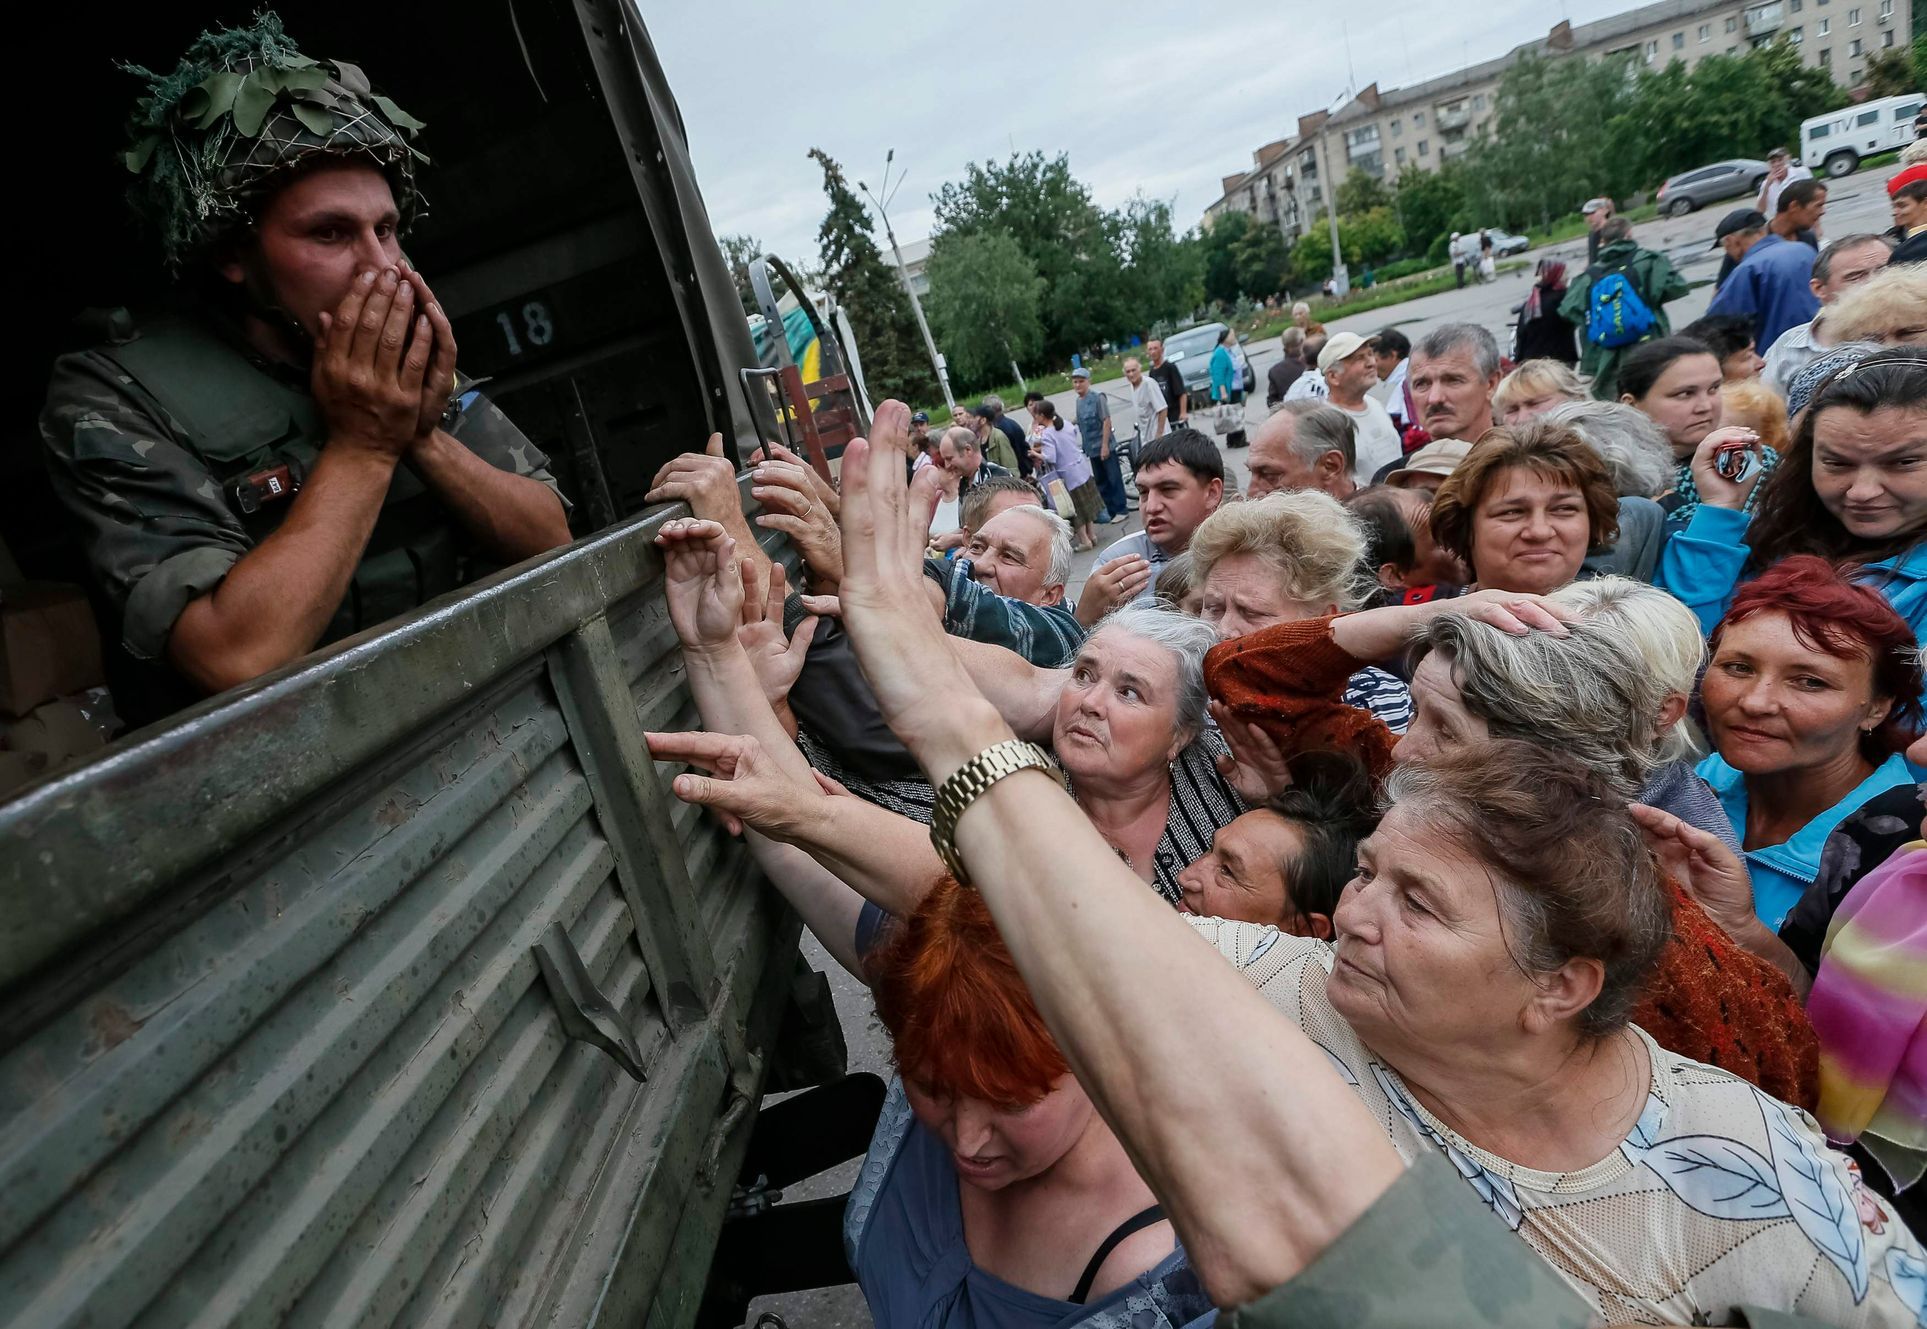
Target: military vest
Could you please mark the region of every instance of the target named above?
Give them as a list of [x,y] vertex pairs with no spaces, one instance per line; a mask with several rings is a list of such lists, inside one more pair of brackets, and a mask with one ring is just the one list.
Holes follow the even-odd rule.
[[[184,446],[206,465],[230,510],[256,545],[282,523],[327,440],[319,405],[307,390],[254,359],[205,321],[171,314],[143,324],[130,339],[95,347],[165,409]],[[344,600],[318,644],[326,644],[403,613],[463,584],[468,542],[446,509],[406,465],[396,466],[387,497]]]

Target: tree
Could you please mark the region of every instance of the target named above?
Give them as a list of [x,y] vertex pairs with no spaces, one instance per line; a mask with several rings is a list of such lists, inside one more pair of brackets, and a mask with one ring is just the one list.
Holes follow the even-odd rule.
[[1290,250],[1278,229],[1262,222],[1254,222],[1231,249],[1239,292],[1254,301],[1261,301],[1285,289],[1290,265]]
[[1229,304],[1236,301],[1242,290],[1236,252],[1253,224],[1252,219],[1245,213],[1232,211],[1219,216],[1204,232],[1199,242],[1202,259],[1202,285],[1205,298],[1210,301]]
[[1340,217],[1361,214],[1392,204],[1392,194],[1381,178],[1354,167],[1337,188],[1336,201]]
[[1113,253],[1123,269],[1119,311],[1128,321],[1114,333],[1143,332],[1159,320],[1182,318],[1198,306],[1204,295],[1204,261],[1202,245],[1196,236],[1174,232],[1170,201],[1145,199],[1140,193],[1121,208],[1105,214],[1105,227]]
[[719,244],[725,262],[730,271],[746,314],[754,314],[758,312],[749,282],[748,265],[766,253],[759,239],[746,234],[732,234],[719,237]]
[[1914,91],[1921,86],[1916,66],[1922,62],[1923,53],[1927,53],[1927,36],[1923,36],[1906,48],[1891,48],[1876,52],[1869,61],[1866,72],[1865,85],[1868,97],[1875,98],[1903,95]]
[[872,399],[931,400],[939,393],[899,277],[882,260],[867,211],[850,188],[840,166],[822,150],[813,148],[808,155],[822,166],[829,209],[818,231],[824,286],[847,311]]
[[1415,254],[1428,254],[1435,240],[1446,238],[1452,230],[1467,230],[1472,225],[1467,207],[1463,165],[1459,160],[1442,163],[1437,170],[1410,170],[1399,175],[1391,206],[1405,237],[1406,249]]
[[1005,233],[990,231],[965,234],[947,233],[934,242],[927,269],[931,286],[927,309],[959,384],[984,385],[1002,381],[1012,365],[1035,357],[1042,348],[1045,283],[1015,240]]
[[1578,57],[1550,58],[1526,55],[1513,62],[1500,81],[1491,134],[1476,141],[1468,154],[1468,169],[1462,178],[1477,224],[1521,226],[1544,222],[1573,210],[1590,194],[1630,192],[1632,184],[1613,124],[1635,83],[1635,67],[1626,56],[1593,61]]
[[1045,355],[1060,359],[1134,325],[1137,321],[1123,306],[1124,284],[1103,216],[1084,185],[1072,176],[1066,153],[1048,159],[1039,151],[995,163],[969,163],[962,183],[946,183],[933,198],[937,223],[936,237],[1001,232],[1013,240],[1043,280],[1050,295],[1043,317]]

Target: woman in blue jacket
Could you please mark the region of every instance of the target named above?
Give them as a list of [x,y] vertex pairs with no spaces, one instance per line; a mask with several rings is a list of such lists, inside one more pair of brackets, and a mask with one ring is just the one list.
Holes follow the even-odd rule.
[[1237,333],[1228,326],[1221,335],[1210,359],[1211,396],[1213,401],[1221,411],[1239,401],[1242,395],[1242,371],[1237,359],[1231,349]]
[[1709,633],[1723,616],[1740,582],[1795,554],[1816,554],[1836,564],[1856,564],[1858,579],[1882,593],[1918,636],[1927,625],[1927,348],[1909,346],[1871,352],[1833,372],[1815,391],[1782,463],[1768,480],[1752,517],[1743,510],[1755,479],[1736,484],[1717,471],[1718,435],[1709,435],[1692,458],[1692,473],[1701,501],[1688,526],[1667,542],[1655,582],[1691,606]]
[[1839,823],[1877,795],[1914,780],[1903,751],[1920,729],[1922,682],[1915,636],[1899,614],[1871,587],[1851,581],[1821,558],[1796,554],[1741,588],[1715,632],[1700,695],[1715,752],[1696,768],[1718,796],[1748,861],[1757,916],[1774,931],[1817,877],[1823,843]]

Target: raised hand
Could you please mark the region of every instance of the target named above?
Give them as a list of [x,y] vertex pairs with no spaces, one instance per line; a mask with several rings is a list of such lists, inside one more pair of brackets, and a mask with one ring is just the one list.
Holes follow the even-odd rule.
[[[1702,502],[1715,506],[1737,510],[1742,509],[1763,474],[1760,436],[1753,430],[1736,425],[1711,431],[1697,446],[1690,463],[1692,476]],[[1720,473],[1718,462],[1719,455],[1731,451],[1739,451],[1751,454],[1750,475],[1737,483]]]
[[1716,836],[1658,808],[1636,802],[1628,807],[1661,868],[1675,879],[1722,929],[1744,944],[1748,935],[1763,928],[1756,915],[1750,875],[1744,861]]
[[[817,499],[830,513],[833,518],[840,515],[840,495],[836,487],[822,477],[806,459],[780,443],[770,443],[768,450],[769,458],[798,466],[805,472]],[[760,462],[763,457],[754,459]]]
[[820,591],[833,591],[843,574],[842,542],[834,514],[821,500],[813,483],[814,473],[808,467],[774,459],[763,462],[753,473],[751,495],[766,509],[754,519],[757,526],[787,533],[801,553]]
[[1152,565],[1141,555],[1129,554],[1111,561],[1094,570],[1079,594],[1076,615],[1079,622],[1090,628],[1117,606],[1132,601],[1152,580]]
[[650,732],[646,736],[651,755],[655,760],[684,762],[703,768],[709,775],[683,774],[673,779],[672,790],[681,800],[711,809],[734,830],[746,826],[776,841],[792,844],[829,796],[815,785],[791,778],[754,737],[694,731],[671,733]]
[[1224,703],[1213,700],[1208,708],[1230,750],[1215,757],[1218,772],[1250,807],[1259,807],[1293,783],[1286,757],[1275,740],[1258,725],[1237,718]]
[[429,318],[417,309],[415,287],[392,268],[362,271],[334,313],[322,313],[311,375],[311,390],[327,423],[330,444],[363,448],[397,459],[417,437],[424,383],[430,361],[433,335]]
[[672,459],[659,470],[644,498],[647,503],[682,501],[688,504],[696,518],[730,525],[742,523],[741,501],[734,470],[724,453],[721,433],[710,435],[703,453],[684,453]]
[[770,580],[768,594],[761,601],[745,598],[738,638],[749,656],[765,695],[773,708],[782,706],[802,669],[821,618],[814,613],[800,621],[793,637],[786,638],[784,632],[784,608],[788,591],[786,573],[779,564]]
[[685,650],[711,655],[733,647],[742,621],[744,586],[736,555],[736,542],[715,522],[696,519],[677,519],[666,522],[655,537],[665,562],[665,594],[672,623]]

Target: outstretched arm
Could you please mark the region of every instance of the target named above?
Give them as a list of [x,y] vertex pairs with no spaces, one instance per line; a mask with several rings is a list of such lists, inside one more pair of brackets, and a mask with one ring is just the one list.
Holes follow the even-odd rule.
[[[1222,1306],[1250,1300],[1298,1273],[1402,1174],[1401,1164],[1385,1136],[1319,1050],[1123,866],[1058,783],[1043,772],[1024,771],[996,782],[966,809],[957,828],[957,846],[1051,1029],[1083,1084],[1167,1208],[1206,1287]],[[843,611],[860,658],[890,723],[938,786],[986,747],[1011,737],[1011,728],[971,681],[936,624],[914,607],[910,551],[923,540],[903,497],[908,411],[888,401],[878,409],[872,442],[856,441],[845,458]],[[1173,1021],[1176,1008],[1209,1009],[1209,1021]]]

